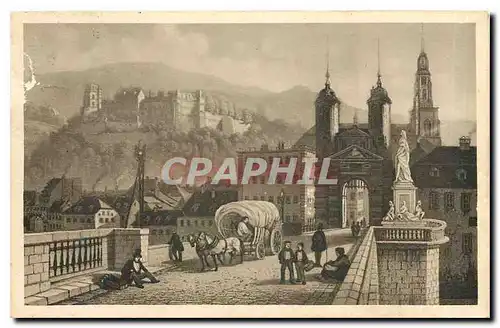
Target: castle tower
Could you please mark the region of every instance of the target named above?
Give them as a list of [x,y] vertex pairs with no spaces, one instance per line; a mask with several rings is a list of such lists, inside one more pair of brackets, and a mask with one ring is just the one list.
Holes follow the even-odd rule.
[[329,68],[329,65],[327,61],[327,65],[325,86],[319,93],[316,99],[315,104],[316,136],[316,156],[321,160],[325,157],[331,154],[333,147],[333,140],[335,136],[339,131],[340,109],[340,101],[331,87]]
[[81,115],[85,116],[91,113],[99,111],[102,107],[102,90],[99,85],[94,83],[89,83],[91,84],[86,85],[84,92],[83,100],[83,104],[81,110]]
[[440,126],[439,113],[439,108],[434,106],[433,102],[431,74],[429,68],[429,60],[425,51],[425,48],[423,34],[423,28],[422,26],[421,51],[417,60],[417,68],[414,85],[414,97],[410,123],[411,128],[416,135],[418,140],[424,139],[430,142],[436,146],[441,146]]
[[374,137],[374,141],[377,148],[383,147],[388,148],[391,140],[391,106],[392,102],[386,90],[382,85],[380,69],[379,41],[378,44],[378,56],[377,54],[378,63],[377,80],[376,85],[370,91],[370,96],[367,102],[369,113],[368,112],[369,127],[370,131]]

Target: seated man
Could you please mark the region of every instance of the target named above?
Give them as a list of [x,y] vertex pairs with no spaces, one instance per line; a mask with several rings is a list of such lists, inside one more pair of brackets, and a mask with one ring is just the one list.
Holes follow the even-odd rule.
[[123,267],[121,271],[121,278],[122,284],[131,285],[133,281],[137,288],[144,288],[142,280],[147,277],[152,283],[157,283],[160,281],[154,277],[145,267],[142,262],[141,249],[136,249],[133,254],[133,257],[126,262]]
[[240,238],[244,241],[252,241],[253,237],[253,235],[248,225],[249,225],[249,219],[248,217],[244,217],[238,224],[237,229],[237,233]]
[[337,247],[335,250],[337,257],[335,261],[329,261],[324,264],[320,279],[325,280],[329,280],[331,279],[339,281],[343,281],[348,271],[350,264],[349,258],[345,255],[345,251],[343,247]]

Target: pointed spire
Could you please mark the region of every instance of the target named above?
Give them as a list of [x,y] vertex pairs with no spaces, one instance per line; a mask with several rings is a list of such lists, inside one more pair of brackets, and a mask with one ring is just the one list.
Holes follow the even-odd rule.
[[380,65],[380,41],[378,37],[377,40],[377,76],[377,86],[380,87],[382,86],[381,78]]
[[425,51],[425,47],[424,30],[424,25],[425,24],[421,23],[421,33],[420,31],[421,37],[421,53],[424,53]]
[[327,35],[327,45],[326,62],[327,66],[325,76],[326,80],[325,83],[325,87],[327,87],[329,88],[331,83],[330,79],[329,64],[329,39]]
[[358,126],[358,117],[357,112],[356,110],[353,116],[353,126]]

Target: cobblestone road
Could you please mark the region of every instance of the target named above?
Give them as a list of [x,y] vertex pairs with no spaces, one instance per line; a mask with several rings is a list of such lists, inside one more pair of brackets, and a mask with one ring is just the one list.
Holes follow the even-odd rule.
[[[308,281],[306,285],[279,285],[279,276],[280,266],[276,256],[268,256],[262,260],[254,260],[249,258],[242,264],[220,266],[217,272],[213,271],[199,272],[200,265],[198,260],[189,260],[182,264],[159,273],[156,275],[162,282],[155,284],[145,284],[144,290],[132,286],[124,290],[107,292],[98,291],[93,295],[86,295],[79,299],[75,298],[64,304],[300,304],[311,303],[310,299],[313,294],[325,297],[332,290],[332,286],[318,281],[313,278],[321,272],[318,267],[307,274]],[[342,245],[348,251],[354,240],[349,236],[350,231],[342,230],[328,251],[329,260],[335,258],[334,247]],[[313,254],[307,255],[313,260]]]

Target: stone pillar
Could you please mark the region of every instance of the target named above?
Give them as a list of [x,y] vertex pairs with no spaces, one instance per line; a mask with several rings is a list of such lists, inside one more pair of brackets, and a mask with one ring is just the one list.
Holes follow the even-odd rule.
[[417,188],[410,182],[395,182],[392,187],[393,191],[393,199],[396,211],[397,212],[401,207],[404,200],[407,208],[410,212],[413,212],[415,208],[416,204],[416,194]]
[[448,238],[444,236],[445,222],[436,220],[423,220],[417,223],[407,222],[393,222],[389,224],[385,224],[381,227],[375,227],[375,236],[377,244],[377,256],[379,279],[380,305],[439,305],[439,246],[447,242]]

